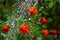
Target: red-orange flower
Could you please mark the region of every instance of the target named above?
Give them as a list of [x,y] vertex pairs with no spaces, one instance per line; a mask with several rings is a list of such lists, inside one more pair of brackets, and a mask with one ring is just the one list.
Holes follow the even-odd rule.
[[44,29],[43,31],[42,29],[42,33],[47,36],[49,33],[50,32],[46,29]]
[[32,7],[28,7],[27,11],[32,15],[36,14],[37,9],[35,7],[31,6]]
[[58,31],[55,29],[53,29],[52,32],[54,35],[57,35]]
[[29,32],[29,26],[28,25],[24,23],[25,24],[20,25],[20,26],[18,30],[20,32],[24,34],[25,34]]
[[2,28],[3,33],[4,32],[8,32],[10,28],[10,26],[8,25],[3,25]]
[[47,23],[47,21],[46,17],[41,17],[40,22],[44,24],[45,23]]

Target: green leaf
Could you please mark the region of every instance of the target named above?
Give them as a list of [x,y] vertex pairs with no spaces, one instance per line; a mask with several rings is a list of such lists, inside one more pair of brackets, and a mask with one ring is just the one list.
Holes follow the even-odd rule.
[[59,4],[60,2],[60,0],[59,0]]
[[41,34],[40,36],[35,39],[37,40],[43,40],[43,36]]
[[39,37],[35,40],[41,40],[43,39]]
[[46,12],[43,12],[44,15],[50,15]]
[[48,21],[49,23],[53,21],[52,18],[48,18]]
[[50,2],[48,5],[49,8],[52,8],[54,6],[54,2]]
[[43,28],[47,28],[47,25],[42,25]]

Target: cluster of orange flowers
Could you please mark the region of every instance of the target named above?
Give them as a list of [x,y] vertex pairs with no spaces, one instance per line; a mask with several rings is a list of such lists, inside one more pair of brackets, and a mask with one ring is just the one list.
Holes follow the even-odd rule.
[[[18,33],[19,32],[24,34],[29,33],[30,28],[29,28],[28,24],[24,23],[23,24],[22,23],[18,29]],[[27,10],[31,15],[35,15],[37,11],[37,9],[36,8],[32,6],[33,7],[29,7]],[[5,25],[3,26],[2,27],[2,31],[7,32],[9,31],[10,27],[9,25]],[[45,23],[47,23],[47,21],[46,17],[41,17],[40,20],[40,22],[44,24]],[[44,35],[48,35],[49,33],[50,32],[46,29],[43,29],[42,32]],[[52,32],[55,36],[57,34],[57,30],[53,29],[55,30],[52,30]]]

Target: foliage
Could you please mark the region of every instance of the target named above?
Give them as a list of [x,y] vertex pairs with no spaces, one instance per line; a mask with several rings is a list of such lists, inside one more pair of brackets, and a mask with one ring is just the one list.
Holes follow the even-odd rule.
[[[35,6],[37,10],[37,12],[36,15],[30,15],[30,14],[28,14],[27,10],[25,11],[27,15],[25,15],[25,17],[17,17],[17,13],[14,12],[14,13],[12,12],[14,10],[14,8],[18,8],[14,6],[18,6],[20,4],[13,6],[14,4],[18,2],[18,0],[0,0],[0,29],[1,29],[2,25],[7,24],[11,26],[11,28],[10,31],[8,33],[4,33],[0,30],[0,33],[7,34],[8,37],[5,38],[5,37],[4,37],[0,34],[0,38],[1,38],[1,40],[6,40],[6,39],[8,40],[9,39],[9,40],[11,40],[10,38],[12,37],[12,40],[31,40],[32,39],[32,40],[54,40],[58,38],[56,37],[57,35],[54,35],[51,32],[52,29],[55,29],[58,30],[58,35],[60,31],[60,0],[40,0],[38,1],[38,4],[35,5],[35,2],[33,1],[33,5],[32,6]],[[18,32],[17,30],[18,30],[19,27],[22,23],[27,23],[29,26],[30,27],[30,30],[28,34],[23,34]],[[48,29],[50,34],[48,36],[43,35],[41,31],[45,29]],[[41,17],[46,17],[47,20],[47,23],[46,24],[43,24],[39,20]],[[14,25],[12,26],[12,23],[14,22]],[[26,16],[28,16],[29,15],[29,17],[26,18]],[[11,32],[11,30],[16,30]],[[15,28],[12,28],[12,27],[15,26]],[[14,36],[13,34],[15,34]],[[21,11],[19,10],[19,11]],[[9,21],[7,22],[7,21]],[[12,33],[14,33],[12,34]],[[20,0],[21,1],[21,0]],[[23,0],[22,0],[23,1]],[[23,3],[23,2],[22,2]],[[13,7],[12,6],[13,6]],[[18,10],[17,10],[18,11]],[[23,10],[22,10],[23,11]],[[24,12],[23,12],[24,13]],[[13,35],[13,36],[12,36]],[[7,39],[8,38],[8,39]]]

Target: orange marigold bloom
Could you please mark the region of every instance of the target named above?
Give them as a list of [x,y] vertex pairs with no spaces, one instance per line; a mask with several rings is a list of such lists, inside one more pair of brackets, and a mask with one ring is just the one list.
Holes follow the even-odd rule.
[[31,6],[32,7],[28,7],[27,11],[32,15],[36,14],[37,10],[35,7]]
[[20,32],[24,34],[25,34],[29,32],[29,26],[28,25],[24,23],[25,24],[20,25],[20,26],[18,30]]
[[2,28],[3,33],[4,32],[8,32],[10,28],[10,26],[8,25],[3,25]]
[[42,32],[44,35],[48,35],[49,33],[50,32],[46,29],[42,30]]

